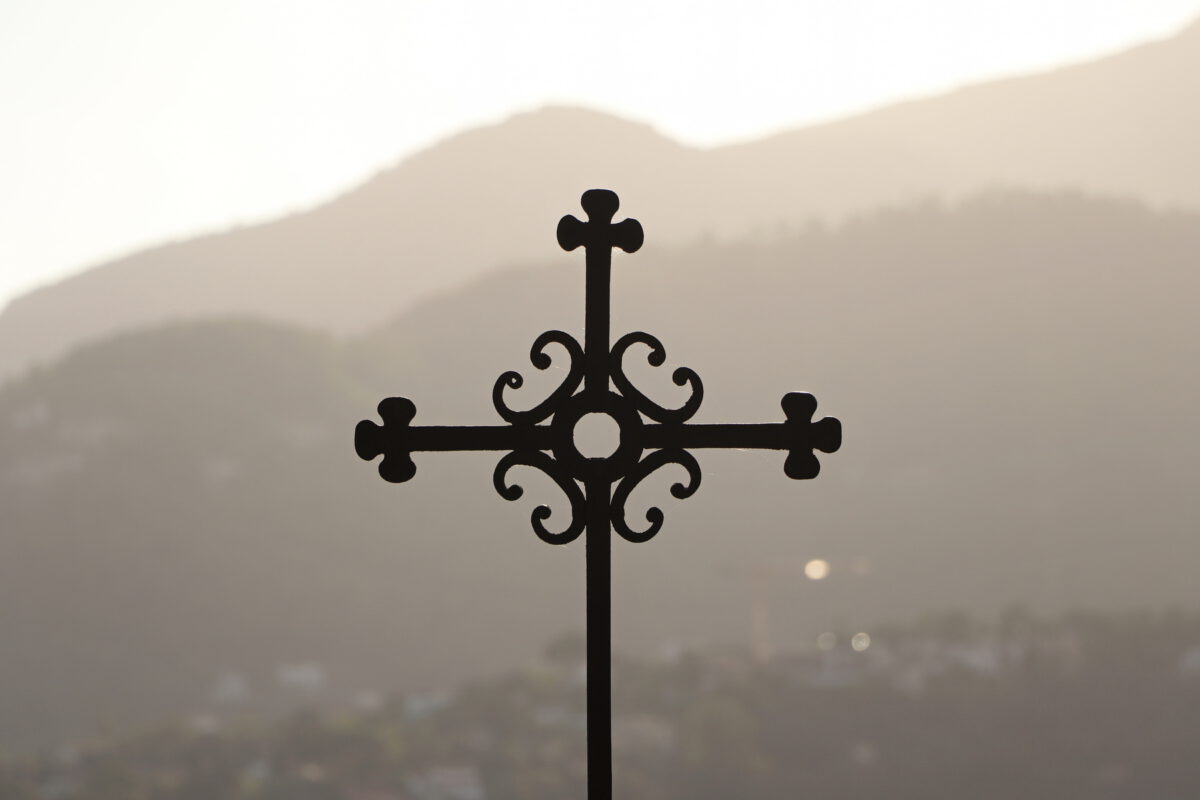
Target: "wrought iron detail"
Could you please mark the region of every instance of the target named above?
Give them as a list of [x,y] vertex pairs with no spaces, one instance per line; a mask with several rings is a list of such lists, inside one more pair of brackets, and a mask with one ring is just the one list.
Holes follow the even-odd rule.
[[543,523],[551,517],[553,512],[548,505],[537,505],[531,515],[531,524],[538,537],[549,544],[564,544],[574,540],[583,532],[585,525],[584,508],[585,498],[578,484],[562,471],[553,458],[539,451],[528,450],[511,452],[503,457],[495,468],[493,480],[497,492],[506,500],[515,501],[523,495],[523,489],[520,485],[507,483],[507,473],[516,466],[526,466],[539,470],[553,480],[563,492],[570,505],[570,521],[566,528],[558,532],[549,531]]
[[627,525],[625,504],[631,493],[643,480],[662,467],[673,464],[683,467],[687,474],[688,483],[675,482],[670,489],[671,494],[678,499],[685,499],[693,495],[699,487],[701,479],[701,469],[693,455],[683,449],[661,449],[653,452],[638,462],[634,469],[618,483],[613,493],[611,508],[613,528],[626,540],[637,543],[648,541],[662,528],[664,516],[660,508],[652,505],[645,514],[649,527],[639,532]]
[[[656,506],[647,511],[648,528],[636,531],[626,523],[624,505],[631,491],[648,475],[666,464],[677,464],[688,472],[688,482],[674,484],[671,494],[682,500],[694,494],[700,484],[700,466],[689,450],[700,448],[751,448],[787,450],[784,473],[794,479],[814,478],[821,468],[813,450],[830,453],[838,449],[841,437],[840,423],[832,417],[813,422],[817,400],[807,393],[789,393],[782,401],[786,422],[762,425],[688,425],[700,407],[704,392],[699,374],[687,367],[677,367],[671,374],[674,385],[689,389],[689,396],[676,408],[663,407],[637,388],[625,373],[624,358],[635,345],[648,348],[645,358],[652,367],[664,366],[667,351],[659,339],[641,330],[624,334],[609,350],[588,353],[572,335],[556,329],[539,335],[530,349],[530,362],[537,370],[547,370],[557,361],[549,350],[553,344],[565,352],[567,375],[547,397],[528,410],[516,410],[507,403],[505,390],[521,390],[525,378],[517,371],[502,372],[493,388],[493,405],[508,426],[418,427],[411,425],[417,409],[407,398],[387,398],[379,404],[382,426],[364,419],[356,430],[356,451],[367,460],[384,455],[378,471],[385,480],[402,483],[414,477],[413,451],[511,450],[496,466],[495,486],[502,498],[515,501],[523,495],[521,487],[503,482],[509,469],[520,464],[543,471],[562,489],[570,503],[572,522],[556,534],[542,524],[552,515],[548,506],[538,505],[531,515],[532,528],[543,541],[560,544],[574,540],[583,531],[584,486],[591,479],[614,484],[611,509],[614,530],[629,541],[646,542],[663,527],[663,512]],[[615,193],[594,189],[583,195],[582,204],[589,217],[587,223],[568,215],[559,223],[558,238],[565,249],[588,248],[589,310],[595,303],[593,273],[608,270],[608,253],[613,245],[634,253],[642,243],[642,227],[633,219],[609,225],[618,205]],[[621,442],[612,456],[587,458],[574,445],[574,427],[586,413],[605,413],[617,422]],[[603,306],[608,307],[608,274],[603,275]],[[598,244],[605,263],[597,266],[592,254]],[[599,387],[586,378],[602,375]]]
[[525,381],[519,372],[509,371],[502,373],[495,383],[493,391],[493,403],[497,411],[505,421],[515,424],[535,424],[552,416],[564,400],[573,394],[583,381],[583,347],[572,337],[563,331],[549,330],[540,335],[531,347],[530,360],[533,366],[540,370],[547,370],[553,363],[553,359],[546,351],[546,346],[552,343],[560,345],[566,350],[569,360],[568,373],[557,389],[535,407],[527,411],[515,411],[509,408],[503,398],[504,388],[520,389]]
[[619,339],[612,349],[610,375],[613,383],[621,394],[628,396],[633,402],[638,411],[650,419],[660,423],[681,423],[691,418],[699,408],[703,397],[703,386],[697,373],[686,367],[678,367],[672,374],[672,380],[678,386],[690,386],[691,394],[682,406],[676,409],[665,408],[651,400],[633,385],[623,372],[623,358],[626,351],[634,344],[645,344],[651,349],[646,357],[650,366],[659,367],[665,363],[666,350],[657,338],[645,332],[638,331],[629,333]]
[[[670,493],[679,500],[693,496],[701,484],[701,467],[691,450],[710,448],[785,450],[784,473],[791,479],[811,479],[821,470],[815,452],[833,453],[841,444],[841,424],[836,418],[812,420],[818,404],[812,395],[793,391],[782,398],[783,422],[748,424],[698,424],[690,421],[701,405],[704,387],[696,371],[678,366],[670,375],[675,385],[689,390],[686,399],[676,407],[661,406],[636,387],[625,373],[624,357],[635,346],[647,347],[646,362],[657,369],[666,363],[666,349],[657,338],[640,330],[623,335],[609,348],[611,249],[634,253],[643,245],[643,229],[635,219],[611,222],[620,204],[615,192],[590,189],[580,199],[587,221],[564,215],[557,226],[557,239],[563,250],[586,249],[584,344],[560,330],[541,333],[530,349],[530,363],[542,372],[554,365],[556,348],[565,352],[567,373],[555,390],[527,410],[512,409],[506,395],[523,387],[525,378],[517,371],[504,371],[493,386],[493,405],[505,424],[489,426],[413,426],[416,407],[408,398],[386,398],[377,406],[382,425],[365,419],[355,429],[355,450],[365,461],[384,456],[378,467],[381,478],[398,484],[412,479],[417,472],[412,453],[436,451],[504,451],[492,478],[496,490],[504,500],[517,501],[525,494],[521,485],[509,482],[509,472],[519,466],[540,471],[561,489],[568,508],[563,514],[542,503],[531,511],[531,526],[539,538],[551,544],[566,544],[586,532],[588,649],[588,779],[590,800],[611,798],[610,589],[611,570],[610,539],[613,530],[630,542],[647,542],[663,528],[665,515],[658,506],[647,507],[644,527],[628,524],[626,507],[631,495],[646,478],[666,466],[682,467],[684,478],[671,486]],[[575,443],[576,424],[588,414],[609,416],[620,431],[615,452],[600,458],[584,456]],[[547,527],[547,521],[567,518],[567,523]]]

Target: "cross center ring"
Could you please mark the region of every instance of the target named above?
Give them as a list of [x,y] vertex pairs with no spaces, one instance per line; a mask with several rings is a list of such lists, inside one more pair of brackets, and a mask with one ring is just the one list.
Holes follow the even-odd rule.
[[[611,482],[626,476],[638,462],[644,450],[642,431],[644,422],[631,400],[608,390],[604,394],[592,394],[582,392],[566,400],[554,416],[551,425],[554,457],[573,478],[582,481],[600,479]],[[575,429],[580,420],[590,414],[601,414],[616,422],[619,438],[617,448],[608,456],[590,459],[580,451],[575,440]]]

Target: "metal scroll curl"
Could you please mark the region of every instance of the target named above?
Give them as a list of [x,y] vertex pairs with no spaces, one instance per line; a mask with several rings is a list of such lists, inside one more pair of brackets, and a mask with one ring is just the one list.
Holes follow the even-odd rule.
[[680,449],[665,449],[652,452],[644,458],[618,483],[613,492],[611,504],[611,518],[614,529],[625,539],[634,543],[646,542],[658,533],[664,523],[664,515],[660,508],[653,506],[646,511],[646,519],[650,526],[643,530],[634,530],[626,522],[626,503],[631,493],[641,482],[663,466],[674,464],[682,467],[687,473],[687,483],[677,482],[672,485],[670,491],[673,496],[679,499],[685,499],[693,495],[699,487],[701,479],[701,469],[695,458],[687,451]]
[[566,474],[554,459],[539,451],[513,451],[504,456],[496,466],[493,477],[494,487],[505,500],[514,501],[523,496],[524,490],[520,485],[507,483],[507,473],[516,466],[528,466],[539,470],[552,479],[563,492],[570,504],[571,519],[566,528],[557,532],[549,530],[543,523],[553,514],[548,505],[539,505],[531,512],[531,526],[541,540],[550,544],[566,544],[578,537],[585,527],[585,498],[578,484]]
[[672,380],[678,386],[690,386],[691,394],[679,408],[669,409],[656,403],[635,387],[625,374],[623,367],[623,355],[633,344],[643,344],[651,348],[646,360],[651,366],[658,367],[665,363],[666,353],[664,346],[657,338],[645,332],[635,331],[622,336],[612,348],[610,363],[610,376],[618,391],[632,402],[639,412],[652,420],[662,423],[681,423],[693,416],[700,406],[703,396],[703,386],[697,373],[688,367],[679,367],[673,371]]
[[538,336],[531,347],[530,360],[533,366],[540,370],[546,370],[552,365],[553,359],[545,350],[551,343],[561,345],[566,351],[569,359],[568,372],[560,385],[544,400],[531,409],[523,411],[510,408],[506,403],[503,396],[505,388],[520,389],[524,382],[522,375],[515,371],[507,371],[501,374],[494,385],[492,397],[495,409],[504,420],[513,424],[536,424],[551,416],[563,401],[574,393],[583,380],[583,348],[571,335],[559,330],[549,330]]

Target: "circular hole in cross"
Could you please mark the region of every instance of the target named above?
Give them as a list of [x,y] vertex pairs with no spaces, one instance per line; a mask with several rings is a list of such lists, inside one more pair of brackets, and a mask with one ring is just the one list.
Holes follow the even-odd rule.
[[615,419],[603,412],[592,412],[584,415],[576,422],[573,431],[573,439],[576,450],[586,458],[606,458],[613,455],[620,445],[620,428]]

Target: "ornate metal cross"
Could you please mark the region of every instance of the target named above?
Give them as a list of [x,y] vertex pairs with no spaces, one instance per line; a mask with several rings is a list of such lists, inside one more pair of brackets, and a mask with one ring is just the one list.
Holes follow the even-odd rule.
[[[536,338],[529,356],[534,367],[544,371],[553,363],[545,348],[554,343],[565,350],[569,360],[566,378],[547,398],[530,410],[512,410],[505,401],[505,388],[520,389],[524,378],[513,370],[500,375],[493,389],[493,405],[507,424],[494,426],[414,426],[415,405],[406,398],[386,398],[377,406],[383,426],[364,419],[355,429],[355,450],[365,461],[384,456],[377,470],[385,480],[398,483],[412,479],[416,470],[410,454],[419,451],[507,451],[494,470],[496,492],[509,501],[522,497],[522,487],[507,482],[508,471],[519,465],[540,469],[560,487],[570,504],[570,522],[554,532],[544,525],[552,512],[543,504],[532,510],[532,528],[542,540],[556,545],[572,541],[586,530],[587,707],[588,794],[591,800],[611,800],[611,561],[610,538],[612,529],[631,542],[646,542],[661,529],[664,514],[655,506],[646,511],[647,527],[635,530],[626,520],[625,503],[635,486],[664,465],[675,464],[687,471],[687,481],[673,484],[670,491],[679,500],[692,496],[700,486],[701,470],[690,449],[705,448],[767,449],[788,451],[783,472],[793,480],[816,477],[820,465],[813,451],[835,452],[841,441],[841,423],[832,417],[813,422],[817,402],[811,394],[794,392],[782,397],[783,422],[756,424],[689,424],[704,395],[698,374],[684,366],[673,371],[674,384],[691,387],[688,399],[678,408],[664,408],[637,389],[624,374],[623,357],[634,344],[648,347],[647,363],[658,368],[666,361],[661,341],[644,332],[629,332],[609,348],[611,250],[614,246],[633,254],[643,243],[643,227],[634,219],[611,223],[619,204],[615,192],[597,189],[584,192],[581,202],[587,222],[565,215],[558,224],[557,241],[568,252],[582,246],[586,253],[585,344],[562,331],[550,330]],[[607,415],[619,428],[619,443],[611,456],[595,458],[582,454],[575,443],[576,424],[588,414]]]

